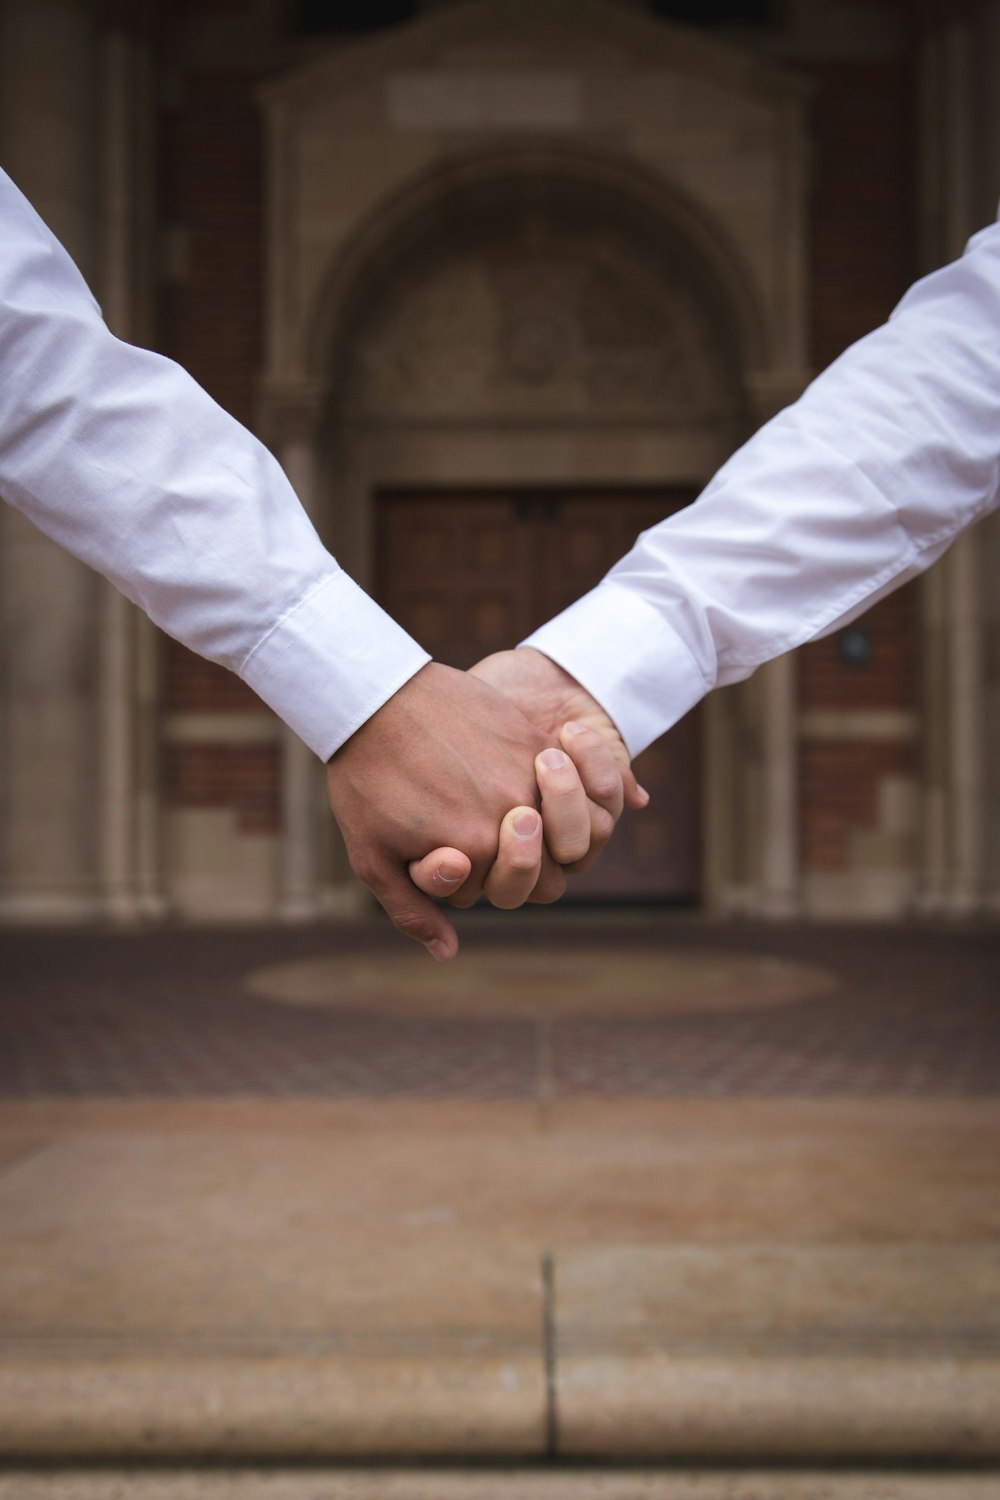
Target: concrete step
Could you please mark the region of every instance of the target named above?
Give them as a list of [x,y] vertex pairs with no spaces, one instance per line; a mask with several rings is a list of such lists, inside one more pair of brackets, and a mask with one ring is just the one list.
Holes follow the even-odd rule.
[[565,1257],[555,1270],[559,1453],[576,1458],[829,1459],[1000,1457],[1000,1247],[993,1245],[773,1245],[600,1247]]
[[724,1471],[707,1469],[666,1471],[514,1468],[501,1470],[339,1470],[183,1469],[166,1471],[116,1468],[41,1473],[36,1470],[0,1470],[0,1500],[996,1500],[1000,1492],[1000,1472],[925,1472],[789,1470]]
[[1000,1460],[1000,1247],[997,1232],[995,1104],[899,1102],[559,1105],[543,1130],[531,1106],[518,1104],[309,1104],[259,1102],[33,1106],[0,1113],[0,1374],[0,1463],[201,1464],[576,1462],[679,1464],[982,1464]]
[[354,1328],[223,1333],[205,1323],[170,1340],[166,1335],[7,1340],[0,1358],[0,1456],[23,1458],[313,1461],[432,1458],[703,1461],[982,1461],[1000,1459],[1000,1246],[781,1246],[607,1247],[566,1252],[547,1261],[537,1328],[441,1324],[396,1335]]

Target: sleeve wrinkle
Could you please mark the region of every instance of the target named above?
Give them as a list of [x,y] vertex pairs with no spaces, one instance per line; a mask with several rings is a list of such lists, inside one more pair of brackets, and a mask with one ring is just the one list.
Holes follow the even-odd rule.
[[329,586],[337,574],[336,570],[326,574],[312,585],[296,602],[286,609],[249,651],[238,669],[238,673],[241,677],[245,675],[257,654],[264,648],[275,634],[283,627],[300,611],[310,605],[316,595]]

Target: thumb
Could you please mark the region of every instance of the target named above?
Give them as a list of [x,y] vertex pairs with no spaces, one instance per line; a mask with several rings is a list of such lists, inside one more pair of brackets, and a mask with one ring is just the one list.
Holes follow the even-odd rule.
[[434,850],[419,860],[411,861],[409,865],[410,879],[418,888],[430,897],[442,900],[454,895],[469,877],[472,868],[470,859],[461,851],[448,847],[443,847]]
[[458,937],[453,925],[435,903],[412,883],[406,874],[401,871],[385,879],[375,894],[395,927],[404,935],[424,945],[433,958],[441,961],[454,957],[458,950]]

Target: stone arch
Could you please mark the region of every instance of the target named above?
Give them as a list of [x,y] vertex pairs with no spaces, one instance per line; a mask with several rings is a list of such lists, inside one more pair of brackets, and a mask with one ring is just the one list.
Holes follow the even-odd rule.
[[[805,381],[805,250],[807,155],[803,81],[772,63],[596,0],[475,1],[427,18],[381,41],[324,53],[261,91],[267,119],[269,264],[263,423],[329,546],[364,587],[372,584],[378,496],[391,490],[528,489],[588,484],[609,492],[668,484],[690,488],[705,480],[762,419],[800,393]],[[355,360],[389,294],[419,300],[421,269],[441,246],[475,240],[493,205],[522,218],[616,226],[645,290],[637,305],[618,275],[619,331],[650,311],[655,331],[684,329],[656,299],[665,264],[709,346],[718,401],[702,403],[699,421],[664,421],[664,409],[639,402],[602,422],[578,400],[557,411],[543,377],[555,362],[553,332],[539,315],[506,332],[523,377],[544,387],[546,411],[515,405],[491,426],[486,411],[397,407],[388,420],[377,399],[352,405]],[[787,664],[778,663],[705,711],[717,745],[705,845],[720,848],[710,906],[793,910],[797,891],[794,682]],[[285,744],[284,907],[291,913],[350,909],[350,884],[315,847],[313,772],[294,744]],[[664,372],[639,338],[616,346],[634,393],[646,357],[656,379]],[[470,275],[463,294],[485,329],[489,297]],[[614,343],[613,330],[591,330],[591,354]]]
[[356,229],[326,272],[305,325],[299,364],[312,390],[337,388],[337,353],[349,345],[362,311],[401,263],[412,262],[441,244],[444,235],[469,236],[490,212],[576,217],[613,226],[651,259],[657,256],[697,294],[726,328],[734,362],[746,376],[777,364],[777,333],[772,329],[757,286],[738,248],[694,199],[629,158],[612,151],[548,141],[477,150],[449,157],[385,198]]

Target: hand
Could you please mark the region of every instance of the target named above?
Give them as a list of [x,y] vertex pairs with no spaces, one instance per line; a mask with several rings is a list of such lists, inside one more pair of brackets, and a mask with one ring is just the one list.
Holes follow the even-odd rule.
[[[493,654],[472,667],[470,673],[502,691],[542,733],[558,739],[575,766],[590,801],[591,834],[587,853],[573,862],[559,859],[570,874],[588,867],[607,844],[624,807],[640,809],[648,805],[649,795],[639,786],[630,768],[630,755],[616,725],[604,709],[577,680],[541,652],[528,647]],[[543,778],[538,783],[544,794]]]
[[[604,848],[625,805],[638,809],[648,805],[648,794],[638,785],[630,769],[628,750],[609,715],[574,678],[543,654],[528,648],[491,655],[471,669],[470,673],[499,687],[542,731],[559,738],[570,759],[560,766],[549,764],[551,751],[537,758],[535,765],[543,818],[532,827],[523,815],[532,809],[513,808],[501,826],[497,856],[482,886],[493,905],[510,909],[530,901],[556,899],[537,885],[543,862],[542,827],[550,855],[571,872],[585,868]],[[411,879],[423,891],[440,899],[449,899],[448,876],[460,884],[463,855],[456,849],[438,849],[410,866]],[[580,781],[589,795],[585,833],[580,821]]]
[[[509,811],[500,825],[497,856],[484,882],[483,891],[490,903],[504,909],[516,908],[532,897],[538,882],[545,850],[543,839],[543,820],[536,809],[524,806]],[[467,877],[472,863],[459,849],[441,848],[410,864],[409,871],[412,882],[428,895],[447,901]]]
[[[484,887],[504,905],[527,884],[519,864],[529,849],[537,899],[554,900],[565,890],[565,876],[549,852],[541,849],[541,821],[536,810],[536,756],[558,747],[510,701],[485,681],[432,662],[415,675],[335,753],[328,765],[328,793],[353,867],[401,931],[425,944],[435,958],[450,958],[457,949],[457,936],[446,916],[408,877],[407,864],[418,859],[426,865],[424,890],[463,906],[473,904]],[[554,773],[575,783],[551,803],[552,846],[568,859],[577,860],[588,846],[590,823],[584,795],[571,762]],[[491,875],[502,837],[505,856],[500,876]],[[525,836],[515,825],[532,814],[537,825]],[[431,866],[424,859],[429,848],[435,850]]]

